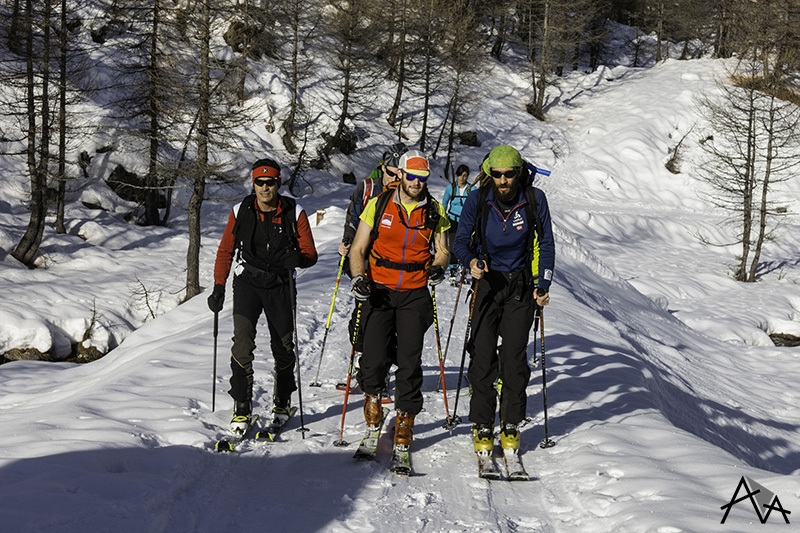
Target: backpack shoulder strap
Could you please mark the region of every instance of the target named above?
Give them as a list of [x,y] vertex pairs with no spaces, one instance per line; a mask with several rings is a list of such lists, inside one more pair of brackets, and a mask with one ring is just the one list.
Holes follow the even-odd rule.
[[427,199],[425,221],[425,227],[435,231],[440,219],[439,202],[426,190]]
[[534,224],[535,230],[537,235],[541,236],[543,232],[543,228],[542,223],[538,215],[538,207],[536,197],[535,188],[531,185],[529,185],[524,188],[524,192],[527,204],[526,208],[529,220]]
[[[479,195],[477,211],[475,221],[475,228],[471,237],[471,243],[473,250],[477,255],[478,250],[485,256],[486,228],[489,211],[486,207],[490,186],[484,186],[479,188]],[[484,256],[479,259],[485,260]]]
[[383,215],[395,192],[394,187],[381,193],[377,198],[375,215],[370,235],[370,245],[377,239],[380,220]]
[[371,178],[366,178],[364,181],[363,196],[362,203],[362,207],[366,206],[367,203],[372,196],[374,188],[374,180]]
[[295,249],[297,249],[299,240],[299,233],[297,227],[297,203],[295,199],[288,197],[280,196],[282,210],[281,221],[285,234],[288,235]]
[[233,233],[235,237],[240,229],[240,222],[242,217],[239,216],[242,210],[243,209],[252,212],[252,207],[256,197],[254,194],[246,196],[238,205],[234,206],[233,210],[236,221],[233,228]]

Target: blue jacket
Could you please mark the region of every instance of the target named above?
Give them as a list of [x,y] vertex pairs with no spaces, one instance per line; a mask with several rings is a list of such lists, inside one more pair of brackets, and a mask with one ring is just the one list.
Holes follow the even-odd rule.
[[548,289],[552,281],[555,258],[555,247],[548,204],[544,192],[534,187],[538,216],[542,225],[542,234],[534,239],[532,254],[527,250],[529,231],[535,231],[535,221],[529,221],[525,207],[527,203],[521,187],[512,209],[505,218],[495,202],[494,191],[490,189],[486,198],[487,202],[485,209],[489,209],[486,225],[486,250],[473,251],[470,245],[472,233],[476,230],[480,192],[477,188],[470,193],[463,207],[459,224],[452,248],[461,264],[468,265],[473,258],[487,258],[489,270],[504,272],[513,272],[525,267],[527,262],[531,261],[530,266],[535,286]]
[[448,218],[453,221],[458,222],[460,218],[461,212],[465,201],[470,192],[476,188],[474,185],[466,184],[464,193],[462,196],[456,182],[447,187],[443,197],[442,204],[444,205]]

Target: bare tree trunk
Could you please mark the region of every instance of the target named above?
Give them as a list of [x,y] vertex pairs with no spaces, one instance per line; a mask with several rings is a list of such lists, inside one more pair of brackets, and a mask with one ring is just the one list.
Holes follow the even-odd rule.
[[497,26],[497,34],[494,40],[491,50],[490,55],[499,61],[500,61],[503,47],[505,43],[506,27],[506,13],[504,12],[500,17]]
[[432,66],[431,47],[432,45],[428,36],[425,37],[424,60],[424,82],[423,111],[421,129],[421,133],[419,141],[420,150],[425,151],[427,143],[427,132],[430,113],[430,97],[432,82]]
[[205,193],[205,188],[208,171],[209,154],[208,149],[208,136],[210,117],[210,30],[211,18],[209,0],[202,0],[201,6],[202,14],[200,25],[200,56],[201,61],[198,111],[198,131],[197,162],[195,170],[193,191],[188,206],[188,220],[189,242],[187,253],[187,286],[186,299],[190,299],[201,292],[199,280],[199,256],[201,241],[200,223],[201,217],[201,209]]
[[754,166],[755,134],[754,130],[755,126],[755,110],[752,104],[752,90],[751,93],[751,104],[748,115],[746,137],[746,163],[745,176],[742,201],[742,238],[741,242],[742,248],[740,262],[736,272],[735,279],[738,281],[746,281],[748,257],[749,257],[752,234],[753,185],[755,169]]
[[395,125],[403,93],[405,80],[405,58],[401,55],[398,71],[398,82],[394,101],[392,107],[386,121],[392,126]]
[[300,28],[300,12],[295,2],[292,14],[292,42],[290,66],[290,88],[291,96],[289,108],[289,112],[283,123],[284,135],[282,139],[284,146],[290,154],[296,153],[297,148],[294,142],[295,134],[295,123],[299,102],[299,89],[300,79],[299,54],[300,40],[299,36]]
[[550,34],[551,30],[550,23],[550,0],[544,1],[544,13],[542,25],[541,49],[538,73],[538,79],[534,80],[537,86],[536,97],[534,103],[533,116],[540,120],[544,120],[544,113],[543,109],[544,105],[545,89],[547,85],[547,79],[549,72],[551,50],[550,49]]
[[765,130],[767,137],[766,156],[764,176],[761,185],[761,191],[758,220],[758,231],[749,272],[747,276],[747,282],[755,282],[756,278],[757,268],[766,234],[768,211],[768,194],[771,183],[771,177],[772,165],[774,157],[774,140],[775,112],[774,95],[770,99],[767,123]]
[[387,117],[387,121],[391,126],[395,125],[401,102],[404,89],[406,74],[406,0],[401,0],[400,9],[399,39],[398,62],[398,71],[397,76],[398,80],[397,87],[393,104]]
[[[24,19],[24,24],[26,40],[26,96],[28,124],[26,152],[28,170],[31,177],[31,214],[28,226],[20,241],[14,249],[11,255],[29,268],[34,268],[44,230],[47,205],[45,199],[47,160],[38,166],[36,160],[36,134],[37,130],[35,92],[34,62],[33,41],[34,37],[32,0],[26,0]],[[40,150],[43,156],[48,155],[46,146],[45,125],[49,123],[43,109],[44,123],[42,129],[42,142],[44,147]],[[46,76],[43,76],[43,94],[46,95],[48,81]],[[47,101],[46,97],[42,100]]]
[[66,231],[64,222],[65,210],[66,176],[66,107],[67,85],[67,62],[68,58],[67,39],[67,0],[61,0],[60,27],[59,84],[59,101],[58,124],[59,129],[58,152],[58,170],[57,175],[58,185],[56,219],[56,233],[65,235]]
[[145,181],[145,224],[150,225],[166,224],[166,220],[161,221],[158,209],[159,192],[158,165],[159,138],[160,134],[159,123],[160,116],[157,90],[158,82],[158,43],[160,15],[160,0],[153,0],[152,33],[150,48],[148,73],[149,81],[149,94],[147,112],[149,119],[149,127],[148,132],[149,144],[148,171]]

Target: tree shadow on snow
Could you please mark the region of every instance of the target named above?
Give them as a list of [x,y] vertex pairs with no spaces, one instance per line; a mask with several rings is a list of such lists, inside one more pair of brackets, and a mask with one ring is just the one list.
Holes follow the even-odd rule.
[[224,454],[189,446],[143,448],[112,448],[70,452],[15,461],[0,468],[0,521],[5,531],[63,532],[108,531],[123,533],[157,532],[280,531],[319,531],[338,521],[347,521],[358,505],[358,495],[370,475],[370,470],[353,468],[340,454],[333,452],[273,456],[270,452]]
[[[547,364],[547,391],[550,438],[557,440],[583,424],[605,421],[641,410],[657,409],[674,425],[728,452],[751,466],[784,475],[792,474],[800,463],[800,450],[793,449],[793,442],[766,433],[796,433],[800,427],[770,418],[755,417],[730,406],[693,392],[690,384],[682,382],[680,376],[669,373],[634,352],[619,351],[619,346],[593,344],[578,335],[554,335],[548,339]],[[542,395],[529,395],[528,404],[529,417],[542,414]],[[541,365],[533,370],[530,384],[541,384]],[[767,428],[771,431],[754,432],[753,428]],[[540,426],[536,430],[543,436],[544,429]],[[558,410],[552,407],[560,403]]]

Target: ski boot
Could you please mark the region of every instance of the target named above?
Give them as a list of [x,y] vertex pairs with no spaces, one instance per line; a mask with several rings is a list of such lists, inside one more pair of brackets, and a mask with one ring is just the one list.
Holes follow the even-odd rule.
[[504,423],[500,436],[500,443],[504,451],[508,450],[515,453],[519,450],[520,444],[520,433],[518,429],[518,424]]
[[404,411],[398,411],[396,417],[396,421],[394,439],[394,447],[404,450],[408,450],[413,440],[413,431],[415,415]]
[[503,383],[502,378],[499,377],[493,382],[493,386],[499,395],[502,393],[502,389]]
[[283,401],[276,399],[272,410],[273,424],[277,423],[282,425],[286,423],[290,417],[291,405],[291,399]]
[[380,428],[383,417],[383,410],[381,404],[381,399],[380,395],[375,396],[365,393],[364,408],[364,417],[369,430],[374,431]]
[[236,435],[242,435],[246,432],[248,427],[249,427],[252,410],[252,402],[248,400],[243,402],[237,401],[234,402],[234,410],[230,425],[230,432]]
[[494,438],[493,425],[489,424],[477,424],[473,424],[473,443],[475,452],[480,455],[491,455],[494,444]]

